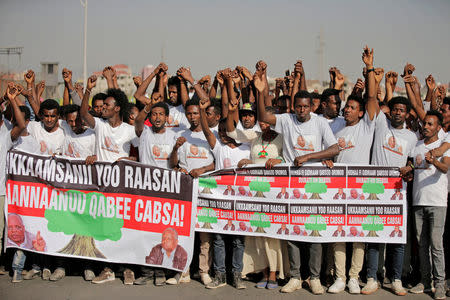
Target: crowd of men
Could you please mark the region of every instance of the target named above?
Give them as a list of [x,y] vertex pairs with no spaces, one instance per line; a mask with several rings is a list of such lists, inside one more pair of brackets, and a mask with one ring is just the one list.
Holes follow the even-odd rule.
[[[450,165],[449,139],[447,133],[450,126],[450,100],[442,86],[437,86],[431,74],[426,79],[427,92],[425,100],[421,98],[419,79],[413,75],[414,65],[406,64],[402,76],[408,97],[394,96],[399,73],[374,67],[374,52],[366,46],[362,52],[363,80],[359,78],[350,95],[344,93],[344,75],[335,67],[330,69],[330,86],[320,94],[307,92],[305,71],[300,60],[295,63],[293,72],[276,80],[275,90],[269,89],[266,62],[258,61],[254,75],[246,68],[241,66],[219,70],[212,80],[209,75],[195,81],[189,68],[182,67],[170,78],[167,65],[161,62],[147,78],[135,77],[135,103],[130,103],[126,95],[118,87],[115,70],[107,66],[102,72],[109,86],[105,93],[90,95],[97,81],[96,75],[89,77],[85,89],[73,87],[71,70],[63,69],[62,74],[65,84],[63,105],[52,99],[40,101],[45,83],[35,84],[35,73],[30,70],[25,74],[26,88],[10,82],[2,99],[0,146],[0,233],[4,226],[3,207],[5,203],[5,164],[7,150],[15,149],[41,155],[57,155],[86,160],[86,165],[99,161],[112,162],[125,159],[163,168],[172,169],[197,177],[207,172],[228,167],[240,167],[253,163],[265,164],[266,169],[285,162],[299,167],[309,162],[320,162],[331,168],[334,162],[398,167],[403,178],[410,186],[408,196],[408,244],[344,243],[327,244],[288,242],[271,239],[258,240],[253,244],[242,236],[205,233],[196,233],[199,240],[197,251],[198,266],[185,273],[178,273],[159,268],[112,265],[82,261],[84,278],[94,284],[114,280],[116,272],[123,273],[124,283],[140,285],[153,281],[155,285],[176,284],[190,281],[190,274],[198,274],[201,281],[210,290],[227,284],[227,273],[232,275],[231,282],[238,289],[246,288],[241,271],[245,268],[244,252],[251,248],[272,249],[287,247],[287,254],[282,258],[289,263],[288,280],[280,290],[287,293],[300,289],[306,282],[313,294],[331,293],[341,293],[347,288],[350,294],[373,294],[379,287],[379,282],[388,283],[395,295],[407,295],[406,285],[411,285],[409,293],[421,293],[433,290],[435,299],[446,298],[444,240],[448,190],[447,172]],[[4,265],[13,272],[12,282],[41,277],[45,280],[58,281],[76,264],[74,259],[47,256],[11,248],[2,256]],[[19,215],[11,214],[7,217],[7,245],[41,251],[46,247],[43,237],[25,231]],[[266,264],[256,284],[258,288],[277,289],[280,277],[279,267],[267,254]],[[225,262],[227,250],[232,251],[231,270],[227,270]],[[283,188],[277,198],[290,198],[289,193]],[[418,254],[419,264],[415,262],[405,251]],[[385,274],[381,271],[379,257],[386,262]],[[345,199],[345,193],[339,190],[334,199]],[[385,98],[379,85],[385,76]],[[243,193],[230,187],[225,192],[230,194]],[[299,191],[291,191],[292,197],[302,198]],[[155,81],[153,91],[147,91],[151,81]],[[420,277],[411,279],[412,268]],[[167,258],[161,255],[162,265],[167,265]],[[363,199],[352,193],[347,196]],[[345,257],[348,248],[351,259]],[[102,271],[95,277],[94,270]]]

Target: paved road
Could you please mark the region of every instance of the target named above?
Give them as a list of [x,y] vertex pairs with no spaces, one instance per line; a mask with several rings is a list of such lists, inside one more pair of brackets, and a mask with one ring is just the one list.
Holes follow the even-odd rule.
[[[185,300],[212,299],[225,299],[229,300],[236,299],[242,300],[247,299],[269,300],[278,299],[297,299],[305,297],[312,298],[320,300],[324,299],[331,300],[343,300],[349,297],[353,300],[362,299],[381,299],[385,300],[396,299],[405,299],[394,295],[390,292],[386,290],[380,290],[373,295],[368,296],[360,295],[357,296],[351,295],[346,292],[336,295],[327,294],[319,296],[314,296],[307,290],[303,289],[290,294],[282,294],[277,290],[260,290],[253,287],[253,283],[246,282],[248,288],[244,290],[237,290],[230,286],[226,286],[215,290],[207,290],[197,281],[176,286],[170,286],[156,287],[152,285],[140,286],[125,286],[120,279],[101,285],[97,285],[85,282],[82,277],[76,276],[69,276],[58,282],[50,282],[37,279],[16,284],[12,284],[10,276],[0,276],[0,300],[13,300],[17,299],[24,300],[66,300],[105,299],[109,300],[154,299],[181,299]],[[417,300],[428,300],[432,299],[430,295],[415,295],[409,294],[406,298]]]

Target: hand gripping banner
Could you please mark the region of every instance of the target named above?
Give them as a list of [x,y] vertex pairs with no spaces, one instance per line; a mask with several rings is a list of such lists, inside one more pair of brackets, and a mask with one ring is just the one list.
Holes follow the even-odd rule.
[[406,243],[406,186],[400,177],[398,168],[390,167],[336,165],[331,169],[318,164],[300,167],[278,166],[270,170],[260,167],[220,170],[199,178],[199,197],[197,205],[197,216],[196,231],[243,235],[261,236],[281,239],[311,242],[363,242],[386,243]]
[[182,173],[127,161],[108,163],[99,162],[92,165],[86,165],[84,161],[39,156],[11,150],[7,157],[7,205],[5,205],[6,227],[6,247],[14,247],[50,255],[69,256],[119,263],[146,265],[177,270],[186,270],[192,260],[195,218],[197,194],[197,181]]

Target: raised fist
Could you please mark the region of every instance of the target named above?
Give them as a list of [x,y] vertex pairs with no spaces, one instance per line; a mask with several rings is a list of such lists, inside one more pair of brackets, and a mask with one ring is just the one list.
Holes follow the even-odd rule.
[[135,85],[137,88],[141,85],[143,81],[141,76],[134,76],[133,79],[133,81]]
[[376,68],[374,72],[375,76],[375,80],[378,85],[381,81],[383,77],[384,73],[384,69],[382,68]]
[[62,72],[62,76],[64,80],[65,83],[69,83],[72,79],[72,71],[66,68],[63,68]]
[[90,92],[92,89],[92,88],[96,86],[97,75],[93,75],[89,77],[87,81],[87,88]]
[[415,67],[411,64],[407,63],[405,67],[404,66],[404,71],[402,75],[400,76],[403,77],[404,77],[408,75],[412,75],[415,70]]
[[430,90],[434,90],[436,86],[435,81],[432,75],[430,73],[426,79],[426,84],[428,89]]
[[373,52],[374,54],[373,48],[371,49],[366,45],[364,49],[363,48],[362,59],[363,61],[366,66],[373,66]]
[[28,70],[26,74],[24,76],[24,80],[25,80],[27,84],[32,84],[34,82],[35,78],[35,74],[33,70]]

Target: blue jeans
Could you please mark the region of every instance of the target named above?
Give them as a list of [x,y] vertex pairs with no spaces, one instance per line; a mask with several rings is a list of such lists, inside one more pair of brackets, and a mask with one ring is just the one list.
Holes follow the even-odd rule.
[[[415,220],[416,233],[419,246],[420,270],[421,268],[422,283],[426,284],[431,281],[431,269],[435,281],[435,285],[444,284],[445,280],[445,261],[443,243],[443,238],[446,216],[447,207],[421,206],[414,206],[413,209]],[[431,261],[430,258],[430,249],[431,251]]]
[[24,268],[26,257],[25,253],[21,250],[17,249],[15,252],[12,262],[12,270],[15,271],[21,272]]
[[[393,278],[394,280],[398,279],[401,280],[403,264],[405,245],[403,244],[387,244],[386,252],[392,254],[392,262]],[[377,278],[378,263],[379,257],[379,249],[382,244],[372,243],[368,243],[367,256],[367,278],[372,278],[376,280]]]
[[[214,240],[213,244],[214,248],[214,260],[213,264],[214,268],[216,274],[226,272],[225,261],[225,243],[224,239],[225,235],[221,234],[214,234]],[[233,273],[241,272],[243,268],[243,256],[245,247],[244,242],[245,236],[231,235],[230,237],[232,240],[233,247],[232,262],[232,269]]]

